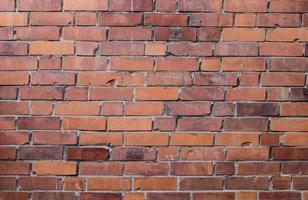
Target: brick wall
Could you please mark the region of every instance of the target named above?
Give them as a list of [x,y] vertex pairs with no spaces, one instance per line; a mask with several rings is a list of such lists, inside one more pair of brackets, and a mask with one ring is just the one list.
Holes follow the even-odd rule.
[[0,200],[32,200],[86,200],[90,199],[115,200],[280,200],[308,200],[308,58],[308,0],[0,0],[0,188]]

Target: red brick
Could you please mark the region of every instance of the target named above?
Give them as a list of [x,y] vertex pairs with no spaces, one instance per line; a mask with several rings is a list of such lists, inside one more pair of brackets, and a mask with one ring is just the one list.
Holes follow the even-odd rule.
[[88,89],[89,88],[83,87],[67,87],[66,90],[65,95],[65,99],[68,100],[85,100],[87,99]]
[[223,71],[265,71],[266,64],[265,59],[261,58],[237,58],[233,57],[235,58],[223,58]]
[[40,0],[36,2],[34,2],[31,0],[20,0],[18,8],[22,11],[60,11],[61,9],[61,0]]
[[29,104],[26,102],[9,102],[3,101],[5,102],[0,102],[0,115],[24,115],[29,114]]
[[0,177],[0,189],[3,190],[15,190],[16,188],[16,178],[14,177]]
[[60,190],[62,187],[62,181],[60,178],[52,177],[22,177],[19,179],[20,189],[23,190]]
[[109,150],[104,148],[75,148],[71,147],[73,148],[67,148],[67,159],[70,160],[107,160],[109,156]]
[[218,0],[204,0],[192,1],[180,0],[179,3],[179,10],[182,11],[188,11],[205,12],[216,12],[220,11],[221,7],[221,2]]
[[66,40],[85,41],[101,41],[106,40],[106,30],[105,28],[83,27],[77,27],[79,28],[71,27],[65,27],[63,30],[63,38]]
[[279,43],[267,42],[265,43],[261,43],[260,46],[260,55],[263,56],[302,56],[303,54],[303,50],[304,46],[302,44],[298,43],[294,43],[290,44],[291,43]]
[[121,200],[122,198],[121,194],[119,193],[95,193],[85,192],[80,194],[80,200],[95,199],[104,199],[117,200]]
[[83,178],[73,177],[65,177],[64,180],[64,184],[63,186],[65,190],[84,190],[85,188],[85,180]]
[[251,177],[248,176],[244,177],[227,177],[225,181],[226,189],[237,190],[268,190],[269,186],[269,181],[268,177]]
[[234,166],[233,162],[216,162],[215,169],[217,175],[230,175],[234,174]]
[[0,144],[3,145],[21,145],[28,144],[29,140],[29,137],[27,132],[21,131],[1,131],[0,134]]
[[210,113],[210,104],[208,103],[199,102],[189,103],[184,103],[180,102],[182,103],[168,103],[167,105],[168,115],[205,115]]
[[33,87],[22,87],[20,93],[20,98],[24,100],[58,100],[63,99],[63,88],[59,87],[44,87],[37,86]]
[[[224,148],[219,148],[221,147],[216,148],[212,147],[191,147],[193,148],[189,148],[181,149],[180,155],[180,159],[183,160],[198,160],[202,161],[207,160],[213,161],[211,160],[220,161],[225,159],[225,157]],[[200,139],[202,139],[201,136]]]
[[160,26],[186,26],[187,24],[188,16],[184,14],[169,14],[163,13],[165,14],[159,13],[147,13],[145,14],[144,23],[145,25]]
[[63,131],[33,131],[32,136],[33,144],[37,144],[56,145],[60,145],[64,144],[71,145],[77,144],[77,135],[75,132]]
[[[14,147],[0,147],[0,160],[15,160],[16,158],[16,148]],[[0,190],[2,186],[1,185],[0,183]],[[11,182],[8,182],[8,186],[10,183]],[[3,186],[4,188],[5,184],[5,182]],[[1,138],[1,134],[0,136]],[[1,181],[1,177],[0,179]]]
[[212,111],[214,116],[233,116],[234,114],[234,106],[235,108],[234,104],[230,103],[223,103],[217,102],[219,103],[215,103],[212,109],[213,109]]
[[68,130],[76,130],[74,129],[81,130],[106,130],[106,119],[102,117],[76,117],[72,118],[64,118],[62,124],[63,122],[63,129]]
[[155,118],[154,121],[154,125],[153,129],[155,130],[162,131],[170,131],[175,130],[176,124],[176,119],[174,118],[161,117],[159,118]]
[[219,87],[195,87],[191,88],[187,87],[186,88],[182,88],[180,98],[182,100],[201,100],[199,101],[206,100],[223,100],[224,98],[224,89]]
[[28,193],[24,192],[0,192],[0,198],[3,199],[12,199],[27,200],[28,198]]
[[280,166],[279,162],[270,162],[266,163],[260,162],[245,162],[247,163],[243,162],[238,164],[238,174],[241,175],[268,175],[279,174],[280,172]]
[[308,173],[308,162],[298,161],[294,162],[283,162],[282,165],[282,170],[281,170],[283,174],[302,174],[307,175]]
[[82,42],[76,41],[78,42],[75,42],[76,55],[84,55],[88,56],[93,55],[91,56],[95,55],[97,50],[98,50],[98,46],[97,43],[93,42],[84,42],[80,41]]
[[60,118],[56,117],[19,117],[17,121],[19,130],[20,129],[24,129],[27,130],[36,129],[45,130],[49,129],[53,130],[56,129],[60,129]]
[[160,41],[164,41],[168,40],[173,41],[182,41],[180,40],[195,41],[196,39],[196,28],[186,27],[158,27],[154,29],[154,36],[155,40]]
[[272,179],[273,188],[276,189],[289,189],[291,184],[291,177],[287,176],[274,176]]
[[13,28],[11,27],[1,27],[0,30],[0,39],[3,40],[13,40]]
[[153,4],[152,0],[111,0],[111,2],[110,9],[113,11],[152,11],[153,7],[152,3]]
[[131,188],[131,183],[130,178],[89,178],[88,180],[87,189],[90,190],[106,190],[113,191],[122,190],[120,191],[130,190]]
[[298,27],[302,24],[301,23],[300,15],[296,14],[286,14],[276,13],[272,13],[270,14],[259,14],[258,17],[257,25],[259,26],[270,27],[276,27],[277,24],[280,27]]
[[101,107],[101,114],[106,115],[122,115],[124,113],[123,108],[123,104],[121,103],[115,103],[109,102],[111,103],[105,102],[107,103],[103,103]]
[[[77,13],[76,18],[76,25],[96,25],[97,18],[97,14],[96,13],[88,12],[79,12],[81,13]],[[69,31],[66,32],[70,34],[68,35],[73,35],[75,34]],[[93,35],[95,35],[94,33]],[[95,37],[97,37],[96,35]],[[99,35],[98,37],[100,37]],[[81,33],[82,35],[82,32]]]
[[126,41],[121,41],[123,42],[105,42],[101,43],[100,48],[101,46],[101,50],[100,54],[103,55],[123,55],[127,56],[132,55],[144,55],[144,43],[142,42],[134,42],[134,43]]
[[199,64],[196,58],[161,58],[157,60],[156,65],[156,70],[161,71],[197,71],[199,68]]
[[111,40],[129,40],[127,41],[136,40],[136,41],[143,40],[151,40],[152,34],[152,32],[150,28],[131,27],[112,27],[109,31],[108,36],[110,41]]
[[165,85],[175,85],[173,86],[180,85],[191,85],[192,83],[192,79],[189,73],[187,72],[154,72],[152,73],[148,73],[147,76],[148,85],[154,86]]
[[153,59],[149,58],[139,58],[121,57],[114,57],[112,58],[111,59],[111,69],[114,70],[121,71],[119,70],[130,71],[144,71],[153,70],[154,66],[154,62]]
[[109,133],[91,132],[81,132],[80,135],[80,144],[83,145],[121,145],[122,143],[122,134],[118,133]]
[[41,56],[39,60],[39,68],[42,69],[60,69],[61,67],[61,61],[60,57],[50,56]]
[[271,58],[270,61],[269,66],[270,64],[270,71],[293,71],[291,72],[300,71],[298,72],[307,71],[308,69],[308,61],[304,58]]
[[91,88],[90,91],[90,100],[131,100],[133,96],[133,89],[131,88],[115,88],[105,87],[103,88]]
[[1,78],[0,83],[0,85],[27,85],[29,81],[29,74],[26,72],[5,72],[1,71],[0,74]]
[[155,9],[158,11],[175,11],[177,6],[177,4],[176,0],[172,0],[166,1],[162,0],[158,0],[156,1],[156,5]]
[[158,176],[167,175],[169,170],[169,167],[167,163],[163,163],[147,162],[126,162],[125,165],[124,170],[124,174],[127,175],[134,175],[153,176]]
[[308,153],[308,148],[280,148],[278,147],[273,149],[273,159],[276,160],[303,160],[307,159],[308,156],[307,151]]
[[235,148],[228,148],[227,151],[227,160],[264,160],[268,160],[269,158],[269,149],[267,148],[259,148],[241,147],[243,148],[237,147],[239,148],[233,147]]
[[180,185],[180,190],[221,190],[223,186],[223,178],[219,177],[211,177],[209,178],[185,178],[181,180]]
[[[7,42],[3,41],[1,42],[0,43],[0,55],[10,56],[27,55],[28,47],[28,43],[24,42]],[[1,12],[0,14],[0,18],[1,20]],[[0,25],[1,25],[1,21],[0,20]]]
[[222,134],[216,134],[215,137],[215,145],[234,146],[249,146],[258,146],[259,142],[259,135],[254,133],[248,133],[250,134],[242,133],[224,133]]
[[262,200],[272,200],[286,198],[284,199],[289,199],[300,200],[301,198],[301,193],[297,192],[260,192],[259,195],[259,199]]
[[194,118],[192,117],[190,118],[186,117],[188,118],[183,118],[178,120],[178,125],[177,130],[186,131],[219,131],[221,128],[222,124],[222,120],[218,118]]
[[19,150],[19,159],[22,160],[61,160],[62,158],[62,147],[58,147],[54,146],[56,147],[20,147]]
[[237,78],[236,74],[217,73],[200,73],[195,75],[194,82],[195,85],[211,86],[218,85],[229,85],[233,86],[237,85]]
[[139,13],[100,13],[99,16],[99,24],[102,25],[121,26],[133,26],[140,25],[142,21],[142,15]]
[[1,117],[0,120],[0,130],[8,130],[15,129],[15,118],[11,117]]
[[60,38],[60,29],[57,27],[30,27],[32,28],[26,27],[17,27],[16,30],[16,39],[21,40],[32,40],[30,41],[37,40],[59,40]]
[[231,200],[235,199],[235,193],[229,192],[207,192],[205,193],[194,193],[193,195],[193,199],[196,200],[210,199],[221,200]]
[[261,88],[248,88],[242,87],[244,88],[236,88],[228,89],[226,95],[226,100],[230,100],[245,101],[250,101],[248,100],[256,101],[260,101],[265,100],[265,89]]
[[170,167],[171,167],[170,171],[171,175],[186,176],[198,176],[211,175],[213,172],[213,167],[211,162],[174,162],[173,164],[172,162]]
[[31,114],[33,115],[42,116],[46,116],[51,115],[53,110],[53,106],[51,102],[32,102],[31,105]]
[[221,27],[227,27],[232,26],[233,18],[232,19],[232,14],[227,14],[209,13],[191,13],[190,23],[188,23],[192,26],[202,26],[211,27],[216,26]]
[[15,3],[15,1],[9,0],[3,0],[2,5],[1,3],[0,10],[3,11],[14,11]]
[[272,103],[238,103],[237,106],[237,116],[277,116],[279,112],[278,108],[278,104]]
[[240,0],[226,0],[224,5],[225,11],[230,12],[266,12],[267,10],[267,1],[265,0],[260,0],[256,1],[252,0],[248,0],[244,2],[243,2]]
[[107,59],[104,57],[96,57],[98,58],[92,57],[72,57],[68,56],[70,57],[64,57],[63,62],[63,69],[66,70],[78,70],[82,71],[87,70],[105,70],[107,66]]
[[120,148],[116,148],[112,149],[112,156],[111,154],[112,160],[130,161],[147,160],[155,160],[156,156],[156,150],[152,148],[126,148],[118,147]]
[[273,12],[306,12],[308,9],[308,5],[306,1],[298,0],[294,0],[292,3],[292,5],[290,5],[288,0],[273,0],[270,5],[270,11]]
[[225,43],[227,42],[223,43],[217,43],[215,49],[215,55],[220,56],[257,56],[258,54],[258,48],[257,43],[245,42],[247,43],[239,42],[240,43],[233,42]]
[[75,77],[74,73],[68,72],[33,72],[31,75],[31,83],[34,85],[55,85],[53,84],[60,85],[74,85],[75,81]]
[[27,162],[1,162],[0,165],[0,174],[3,175],[29,175],[30,169],[30,164]]
[[64,10],[76,10],[80,11],[85,10],[94,11],[98,10],[100,11],[104,11],[108,9],[108,1],[106,0],[96,1],[98,0],[90,0],[86,2],[82,0],[64,0],[64,2],[63,6]]
[[[192,43],[182,42],[178,42],[176,43],[172,43],[168,45],[168,50],[167,52],[173,55],[188,56],[188,55],[193,56],[211,56],[212,54],[212,44],[210,43]],[[175,59],[173,60],[182,60],[179,58]],[[183,59],[187,60],[190,58],[185,58]],[[184,64],[185,62],[186,61],[181,62]],[[195,67],[199,66],[196,64],[195,64],[196,65]],[[188,68],[189,70],[189,66],[187,66]]]
[[30,15],[30,23],[33,25],[48,25],[52,26],[61,25],[66,26],[64,25],[69,25],[73,24],[73,13],[63,12],[31,12]]
[[3,70],[36,70],[37,68],[37,59],[34,57],[28,56],[30,57],[19,56],[15,56],[13,57],[0,57],[0,69]]

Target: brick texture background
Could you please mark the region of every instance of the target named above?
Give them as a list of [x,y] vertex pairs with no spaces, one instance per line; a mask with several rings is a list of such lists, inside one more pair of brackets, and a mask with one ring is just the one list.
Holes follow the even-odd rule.
[[308,0],[0,0],[0,200],[7,200],[218,200],[308,200],[308,53]]

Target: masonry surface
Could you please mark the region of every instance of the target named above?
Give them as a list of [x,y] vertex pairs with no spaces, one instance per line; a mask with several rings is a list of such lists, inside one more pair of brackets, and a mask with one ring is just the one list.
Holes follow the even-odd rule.
[[6,200],[308,200],[308,43],[308,0],[1,0],[0,5],[0,200]]

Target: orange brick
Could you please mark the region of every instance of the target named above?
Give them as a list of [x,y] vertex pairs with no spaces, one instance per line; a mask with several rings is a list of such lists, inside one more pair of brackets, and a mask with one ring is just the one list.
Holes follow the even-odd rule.
[[28,22],[27,21],[28,14],[26,13],[7,12],[6,12],[1,12],[0,15],[0,26],[27,26]]
[[70,55],[74,54],[74,44],[71,42],[49,42],[45,41],[45,42],[38,41],[36,42],[31,42],[30,45],[30,54],[35,55]]
[[242,27],[254,27],[256,23],[256,15],[254,14],[237,14],[235,18],[235,26]]
[[221,36],[223,41],[264,41],[265,39],[265,29],[247,28],[224,28],[222,32],[222,36]]
[[108,122],[107,129],[110,130],[121,130],[125,131],[146,130],[151,130],[152,126],[152,119],[150,118],[121,118],[111,117],[113,118],[108,118]]
[[172,134],[171,137],[170,141],[170,145],[187,146],[209,146],[213,145],[213,135],[209,134],[191,134],[179,133],[177,134]]
[[136,99],[139,100],[177,100],[179,95],[178,90],[178,88],[161,88],[150,87],[146,88],[137,88],[136,91]]
[[126,134],[125,135],[125,145],[132,146],[167,146],[168,144],[169,137],[168,134],[162,133],[128,133]]
[[72,130],[76,130],[74,129],[81,130],[105,130],[106,128],[106,119],[102,117],[77,117],[73,118],[64,118],[63,121],[63,129]]
[[147,42],[146,45],[146,55],[161,56],[166,54],[167,46],[165,42]]
[[33,162],[32,165],[32,171],[34,174],[41,175],[76,175],[77,171],[77,167],[76,162]]
[[176,188],[176,178],[135,178],[134,183],[134,189],[137,190],[175,190]]
[[88,182],[87,186],[88,190],[102,190],[115,191],[120,190],[118,191],[129,190],[131,189],[131,182],[130,178],[88,178]]

